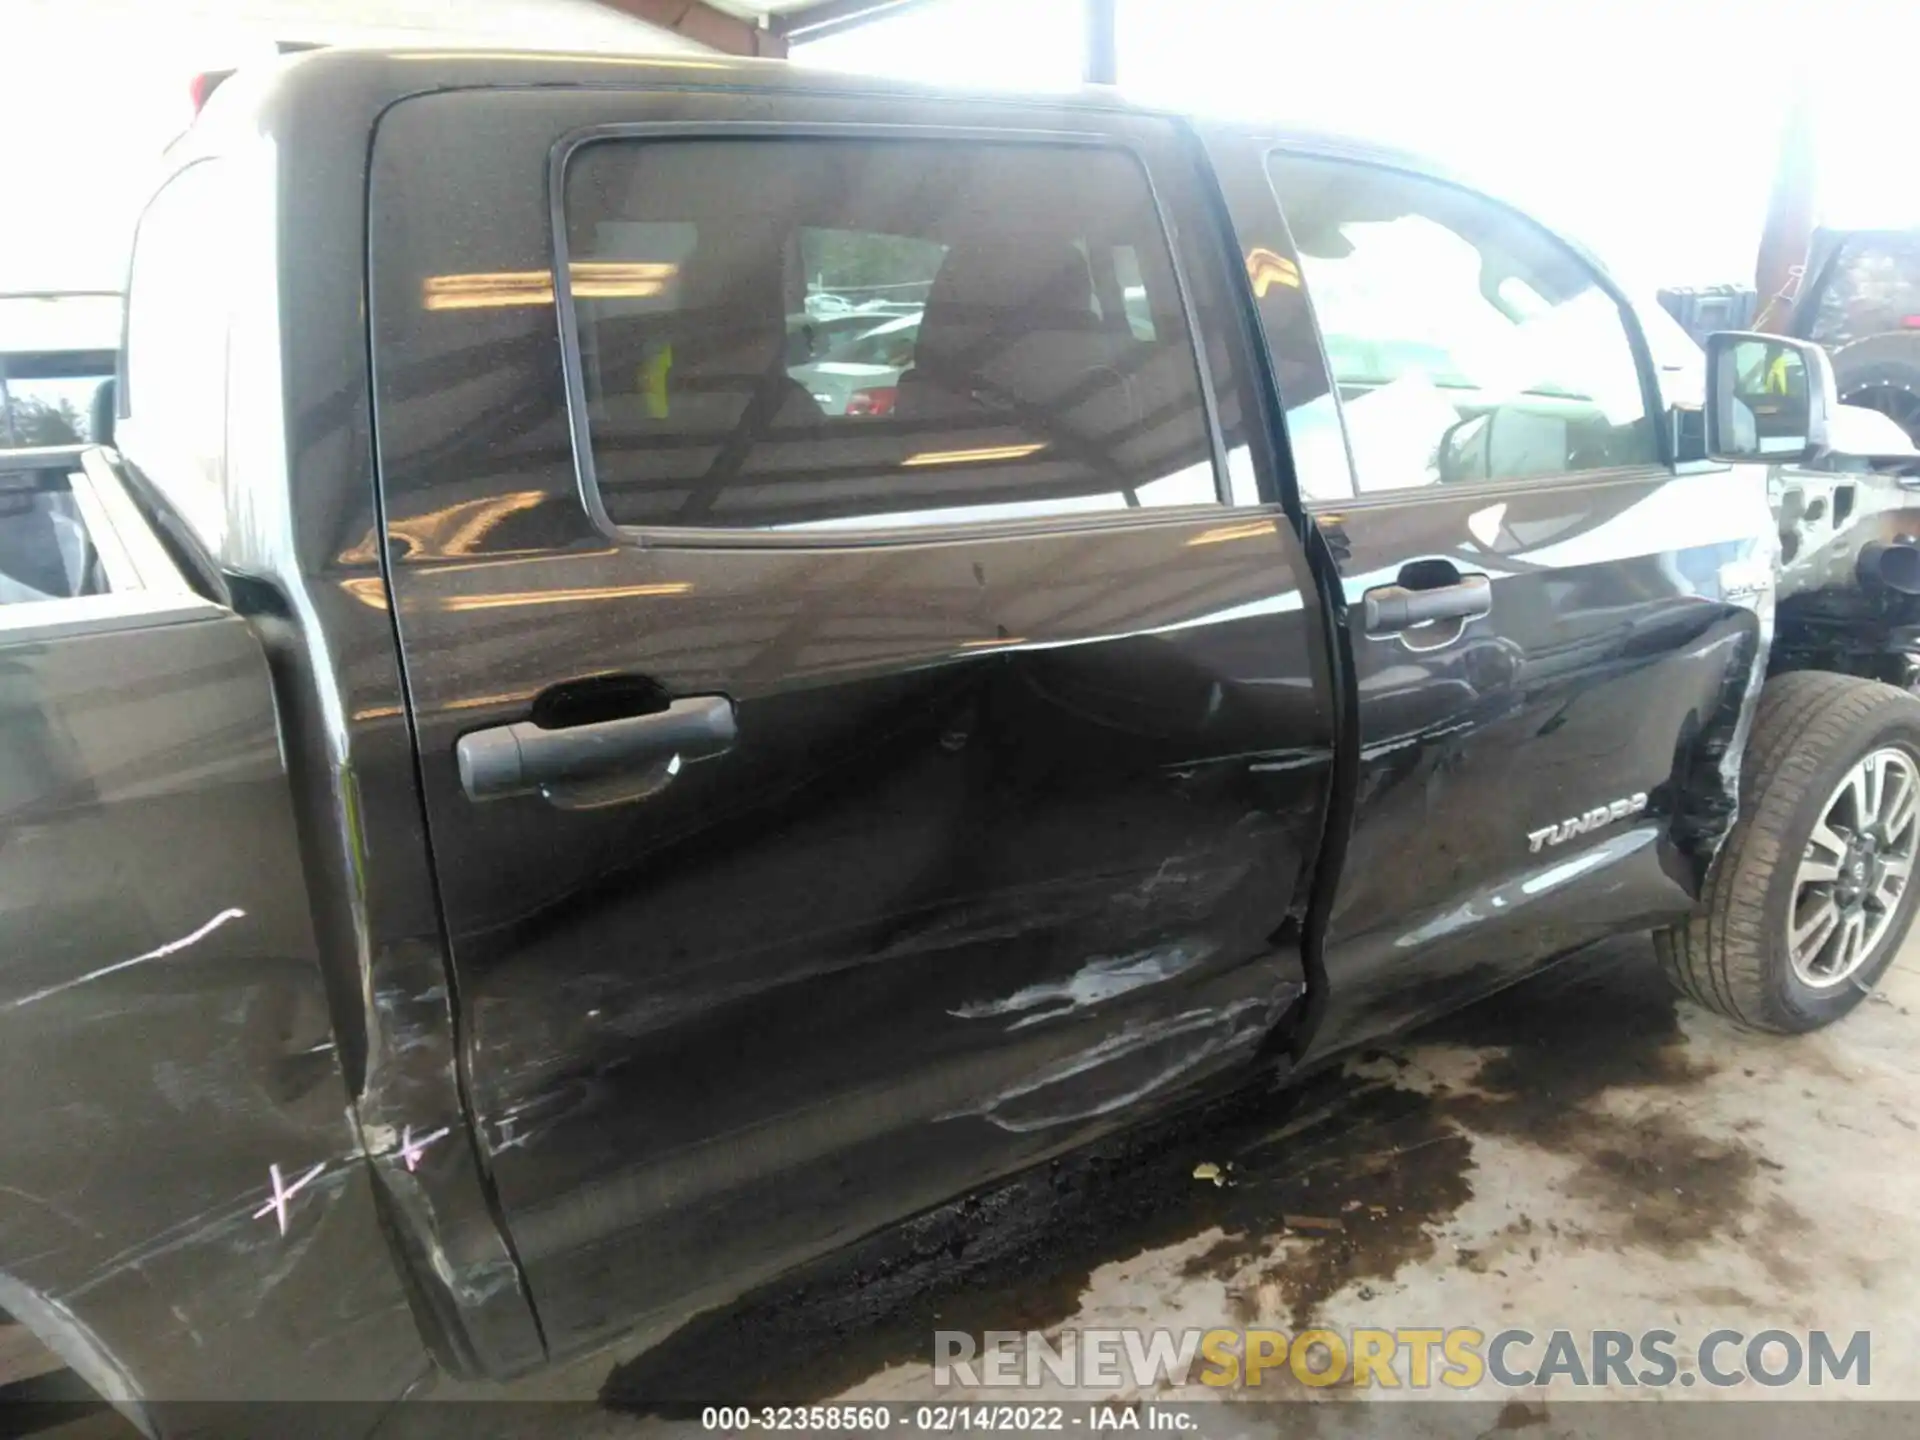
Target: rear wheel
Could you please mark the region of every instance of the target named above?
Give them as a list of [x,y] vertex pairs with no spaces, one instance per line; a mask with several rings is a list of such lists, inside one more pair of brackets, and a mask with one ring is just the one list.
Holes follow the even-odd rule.
[[1850,1011],[1891,963],[1911,923],[1920,889],[1911,883],[1920,843],[1920,700],[1886,685],[1842,675],[1806,672],[1777,677],[1762,694],[1742,774],[1741,809],[1693,919],[1656,936],[1656,948],[1671,979],[1687,996],[1749,1027],[1785,1034],[1819,1028]]
[[1863,384],[1840,397],[1844,403],[1878,411],[1893,420],[1916,445],[1920,447],[1920,390],[1904,384],[1887,382]]
[[1916,444],[1920,446],[1920,332],[1902,331],[1868,336],[1841,346],[1831,356],[1838,394],[1843,403],[1877,410],[1897,423]]

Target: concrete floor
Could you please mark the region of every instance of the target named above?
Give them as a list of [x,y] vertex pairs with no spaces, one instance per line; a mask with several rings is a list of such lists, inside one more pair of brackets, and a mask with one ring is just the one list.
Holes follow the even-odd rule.
[[[1284,1378],[1255,1391],[1186,1386],[936,1390],[929,1365],[935,1329],[1046,1331],[1137,1328],[1470,1326],[1535,1332],[1672,1329],[1682,1369],[1693,1370],[1692,1343],[1713,1329],[1872,1332],[1872,1388],[1668,1388],[1659,1399],[1920,1399],[1920,1024],[1920,938],[1910,942],[1879,988],[1840,1026],[1796,1040],[1749,1035],[1669,995],[1643,938],[1613,942],[1283,1097],[1253,1096],[1072,1160],[690,1327],[639,1357],[599,1357],[512,1387],[511,1398],[600,1396],[601,1404],[546,1412],[505,1405],[491,1424],[467,1407],[411,1407],[381,1435],[697,1433],[699,1404],[844,1400],[1079,1399],[1354,1401],[1352,1388],[1309,1390]],[[1205,1434],[1309,1433],[1476,1435],[1519,1429],[1535,1434],[1714,1434],[1756,1440],[1753,1406],[1577,1406],[1621,1389],[1575,1390],[1559,1379],[1541,1390],[1424,1391],[1468,1405],[1290,1405],[1285,1425],[1261,1405],[1209,1404]],[[1787,1410],[1795,1436],[1911,1433],[1919,1413],[1849,1404]],[[1220,1166],[1226,1186],[1193,1177],[1200,1164]],[[1368,1391],[1368,1400],[1407,1400],[1411,1392]]]
[[[1669,995],[1646,940],[1622,938],[1285,1095],[1244,1099],[1062,1165],[693,1326],[612,1368],[604,1357],[514,1388],[516,1397],[599,1395],[601,1406],[563,1414],[567,1434],[694,1432],[688,1405],[835,1400],[1134,1400],[1207,1402],[1205,1434],[1374,1433],[1474,1436],[1518,1428],[1542,1434],[1774,1434],[1748,1405],[1617,1405],[1579,1411],[1593,1400],[1916,1400],[1920,1395],[1920,1053],[1920,938],[1909,943],[1876,992],[1835,1029],[1793,1040],[1751,1035]],[[1312,1326],[1521,1328],[1543,1337],[1521,1360],[1537,1364],[1550,1331],[1674,1331],[1681,1371],[1695,1371],[1694,1345],[1713,1330],[1872,1333],[1872,1386],[1585,1388],[1427,1390],[1418,1397],[1479,1404],[1261,1406],[1212,1402],[1353,1402],[1362,1392],[1270,1381],[1257,1391],[1186,1385],[935,1389],[932,1332]],[[1920,1412],[1855,1404],[1770,1410],[1797,1436],[1911,1433]],[[1200,1164],[1219,1165],[1229,1186],[1193,1178]],[[1413,1393],[1366,1390],[1366,1400],[1409,1400]]]
[[[1692,1369],[1692,1341],[1713,1329],[1872,1332],[1872,1400],[1920,1399],[1920,1053],[1912,1010],[1920,1007],[1920,941],[1910,941],[1878,990],[1838,1027],[1792,1040],[1748,1034],[1667,993],[1646,940],[1615,942],[1376,1054],[1353,1061],[1271,1140],[1226,1134],[1217,1162],[1234,1161],[1235,1186],[1273,1194],[1241,1201],[1201,1195],[1204,1222],[1184,1238],[1134,1251],[1121,1240],[1088,1273],[1065,1324],[1078,1329],[1136,1326],[1471,1326],[1536,1332],[1673,1329],[1683,1368]],[[848,1397],[923,1398],[932,1392],[926,1364],[897,1364],[846,1390]],[[1677,1394],[1755,1399],[1755,1386],[1725,1392],[1700,1386]],[[1760,1397],[1832,1398],[1801,1383]],[[1338,1217],[1339,1233],[1285,1222]],[[1471,1398],[1512,1398],[1489,1380]],[[1163,1398],[1215,1398],[1197,1385]]]
[[[1751,1035],[1669,994],[1644,938],[1613,942],[1307,1085],[1297,1098],[1226,1108],[1125,1152],[1057,1170],[961,1222],[961,1244],[935,1262],[890,1270],[885,1256],[695,1326],[606,1376],[603,1396],[658,1424],[662,1400],[1019,1398],[1221,1400],[1222,1391],[1199,1386],[935,1390],[930,1365],[933,1329],[1079,1330],[1137,1327],[1475,1326],[1489,1333],[1519,1326],[1543,1337],[1521,1360],[1537,1363],[1548,1332],[1671,1329],[1682,1371],[1695,1369],[1694,1344],[1713,1329],[1872,1332],[1872,1387],[1668,1387],[1661,1399],[1920,1399],[1920,1021],[1920,939],[1911,940],[1878,989],[1840,1026],[1794,1040]],[[1545,1427],[1574,1400],[1656,1397],[1646,1388],[1550,1386],[1518,1395],[1491,1382],[1430,1397],[1481,1401],[1465,1429],[1420,1406],[1416,1434]],[[1920,1414],[1831,1406],[1812,1416],[1796,1406],[1796,1434],[1910,1433]],[[1356,1392],[1271,1384],[1224,1399],[1353,1400]],[[1725,1406],[1728,1434],[1752,1435],[1751,1406]],[[1198,1163],[1221,1165],[1229,1186],[1192,1178]],[[1610,1405],[1607,1434],[1635,1429]]]

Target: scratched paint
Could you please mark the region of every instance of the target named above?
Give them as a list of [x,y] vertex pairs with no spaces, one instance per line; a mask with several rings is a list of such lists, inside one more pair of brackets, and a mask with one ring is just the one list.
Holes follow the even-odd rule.
[[0,1090],[11,1098],[0,1156],[0,1303],[43,1336],[98,1390],[156,1400],[391,1399],[427,1364],[350,1121],[276,722],[274,697],[258,635],[236,615],[27,645],[0,643],[0,734],[34,754],[31,786],[0,786],[0,894]]
[[134,957],[114,963],[30,993],[9,1002],[4,1009],[16,1010],[122,971],[176,954],[192,946],[230,921],[246,917],[246,910],[231,907],[216,914],[206,922],[187,934]]
[[1247,998],[1219,1008],[1189,1010],[1158,1021],[1131,1026],[1008,1087],[977,1106],[943,1115],[940,1120],[977,1116],[1006,1131],[1023,1133],[1091,1119],[1118,1111],[1176,1083],[1211,1063],[1248,1047],[1269,1029],[1276,1006],[1267,998]]
[[1205,959],[1215,947],[1195,942],[1159,946],[1115,956],[1098,956],[1065,980],[1028,985],[1001,1000],[966,1002],[948,1012],[957,1018],[972,1019],[1019,1015],[1008,1028],[1012,1031],[1053,1019],[1179,975]]

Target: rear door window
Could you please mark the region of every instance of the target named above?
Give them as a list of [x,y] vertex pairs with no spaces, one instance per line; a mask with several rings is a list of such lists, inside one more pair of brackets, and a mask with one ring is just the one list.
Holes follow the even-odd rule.
[[594,483],[609,518],[619,525],[769,530],[890,528],[1220,502],[1211,433],[1181,290],[1146,175],[1130,153],[1097,146],[795,139],[594,140],[575,153],[565,171],[565,221],[578,383]]

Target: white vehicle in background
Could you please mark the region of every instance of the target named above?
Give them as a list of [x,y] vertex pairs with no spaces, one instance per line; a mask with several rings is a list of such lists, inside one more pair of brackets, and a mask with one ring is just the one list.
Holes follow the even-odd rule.
[[825,416],[881,416],[891,413],[901,375],[910,367],[922,317],[922,307],[915,306],[902,312],[897,306],[812,319],[789,327],[789,376],[807,389]]

